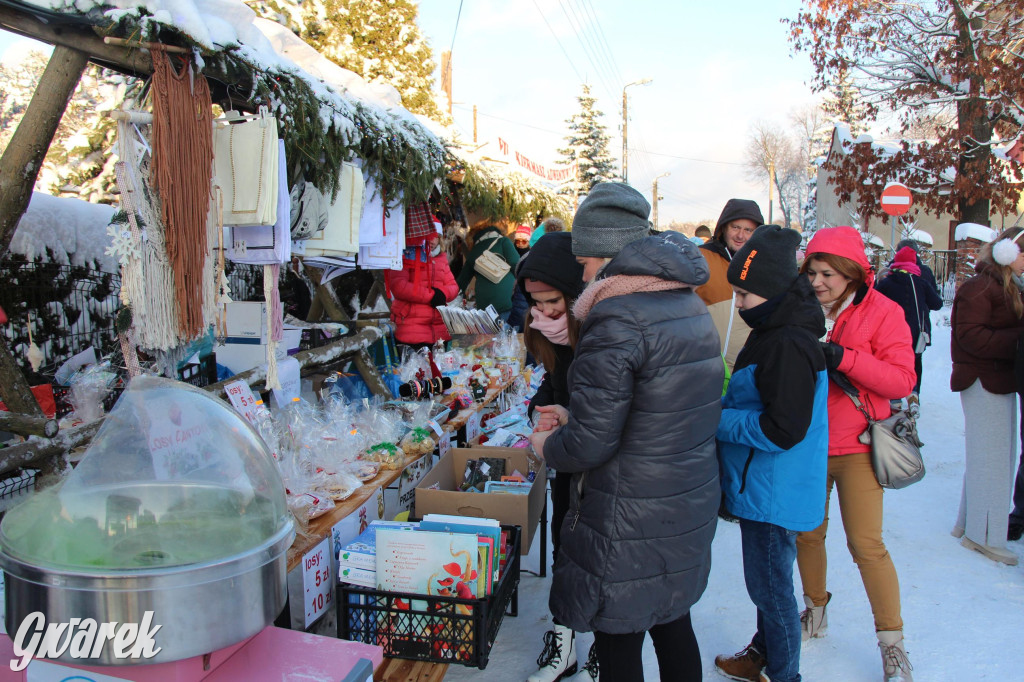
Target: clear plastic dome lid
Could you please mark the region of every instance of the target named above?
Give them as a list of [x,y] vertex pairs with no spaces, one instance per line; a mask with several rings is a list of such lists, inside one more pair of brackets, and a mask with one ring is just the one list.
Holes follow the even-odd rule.
[[231,406],[207,392],[169,379],[142,376],[133,379],[102,425],[82,459],[60,487],[38,493],[8,512],[0,525],[0,548],[15,559],[40,566],[88,569],[133,569],[177,566],[222,560],[258,547],[291,526],[284,488],[273,457],[255,430]]

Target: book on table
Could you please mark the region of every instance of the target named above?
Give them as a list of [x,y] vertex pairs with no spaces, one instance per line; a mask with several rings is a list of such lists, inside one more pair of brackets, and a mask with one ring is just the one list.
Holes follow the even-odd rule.
[[488,561],[482,567],[487,573],[484,592],[482,596],[489,596],[499,577],[497,552],[500,550],[501,534],[500,522],[496,519],[440,514],[425,514],[420,522],[420,529],[423,530],[474,534],[482,538],[490,538]]
[[414,594],[471,599],[477,598],[477,584],[479,560],[478,547],[479,541],[476,533],[440,532],[422,529],[413,533],[392,529],[379,529],[376,538],[376,570],[377,588],[381,590]]

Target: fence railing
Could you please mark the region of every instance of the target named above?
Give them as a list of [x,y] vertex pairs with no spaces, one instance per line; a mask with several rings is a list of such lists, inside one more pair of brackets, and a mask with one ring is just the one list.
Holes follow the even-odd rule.
[[0,303],[8,318],[7,324],[0,326],[0,331],[6,338],[11,351],[29,378],[38,378],[31,369],[27,356],[31,341],[43,351],[44,362],[37,373],[51,377],[59,365],[80,351],[94,346],[101,355],[118,349],[115,326],[115,319],[119,306],[120,275],[116,273],[101,272],[84,266],[28,261],[21,257],[12,257],[0,263]]

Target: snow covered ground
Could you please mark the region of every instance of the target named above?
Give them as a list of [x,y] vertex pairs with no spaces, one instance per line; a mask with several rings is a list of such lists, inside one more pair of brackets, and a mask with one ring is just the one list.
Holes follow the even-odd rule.
[[[917,682],[1024,680],[1024,666],[1019,659],[1024,631],[1024,541],[1009,544],[1022,561],[1016,568],[1002,565],[961,547],[950,534],[959,502],[963,465],[963,416],[958,395],[949,391],[950,374],[948,308],[934,313],[933,347],[925,353],[920,428],[927,468],[926,478],[908,489],[885,492],[885,540],[900,577],[906,644]],[[881,680],[881,666],[870,609],[858,572],[847,550],[843,528],[835,511],[828,536],[830,608],[828,636],[804,645],[801,666],[805,682],[859,682]],[[743,585],[739,525],[720,522],[713,546],[713,565],[708,589],[692,612],[707,680],[725,680],[714,671],[714,655],[741,650],[753,634],[755,613]],[[485,671],[452,666],[444,679],[504,682],[523,680],[536,668],[535,660],[542,647],[541,637],[550,625],[547,602],[551,571],[545,579],[522,574],[518,618],[505,617]],[[644,652],[646,680],[658,680],[657,663],[649,637]],[[522,567],[537,570],[539,549],[536,539]],[[579,641],[580,656],[584,661],[593,636],[583,634]],[[802,594],[798,576],[794,577],[796,594]]]

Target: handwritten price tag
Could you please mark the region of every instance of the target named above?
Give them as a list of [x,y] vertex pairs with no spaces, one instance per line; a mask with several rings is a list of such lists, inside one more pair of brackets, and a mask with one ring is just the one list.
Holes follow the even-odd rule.
[[438,453],[441,458],[450,451],[451,447],[451,442],[450,438],[448,434],[444,434],[439,438],[438,443]]
[[325,537],[315,548],[303,556],[303,576],[305,627],[309,627],[314,622],[328,609],[334,598],[334,582],[331,577],[330,537]]
[[467,443],[470,443],[478,439],[481,433],[481,424],[482,414],[478,411],[473,414],[467,421],[465,426]]
[[225,385],[225,391],[233,407],[241,414],[252,424],[254,421],[258,406],[257,401],[248,384],[243,380],[238,380]]

